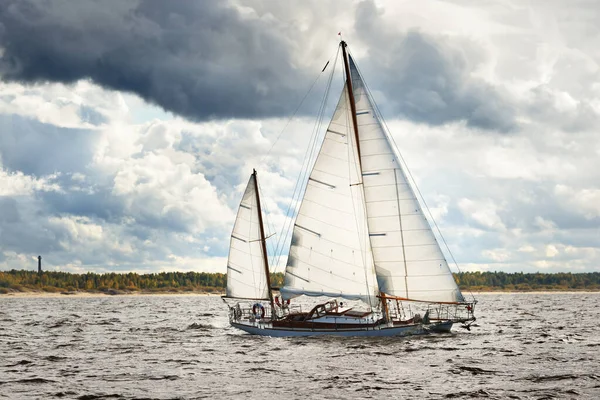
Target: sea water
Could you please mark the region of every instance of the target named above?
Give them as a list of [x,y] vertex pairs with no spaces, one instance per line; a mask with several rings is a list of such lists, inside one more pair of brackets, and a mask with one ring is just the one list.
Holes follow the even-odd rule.
[[278,399],[454,398],[531,399],[600,398],[600,293],[554,293],[549,294],[490,294],[478,296],[477,323],[468,331],[456,325],[452,333],[403,338],[272,338],[249,335],[228,326],[228,307],[216,296],[160,295],[31,298],[0,296],[0,399],[238,399]]

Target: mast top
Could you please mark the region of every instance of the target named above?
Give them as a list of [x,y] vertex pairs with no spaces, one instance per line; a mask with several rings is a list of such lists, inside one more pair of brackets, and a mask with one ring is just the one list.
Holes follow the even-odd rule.
[[361,174],[362,172],[362,164],[360,142],[359,134],[358,129],[358,124],[356,114],[357,114],[355,100],[353,90],[352,80],[346,47],[347,46],[346,42],[342,40],[340,44],[342,48],[343,57],[346,76],[346,83],[348,91],[349,96],[352,119],[352,123],[354,130],[355,135],[356,145],[358,156],[358,165],[359,163]]

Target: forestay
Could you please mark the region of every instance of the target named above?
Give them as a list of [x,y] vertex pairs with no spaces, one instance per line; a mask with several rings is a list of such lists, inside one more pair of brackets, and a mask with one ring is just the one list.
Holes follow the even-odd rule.
[[231,237],[229,257],[227,267],[227,297],[255,299],[269,299],[268,287],[265,272],[265,261],[261,245],[261,238],[259,220],[260,210],[257,205],[256,188],[254,178],[251,176],[241,201]]
[[379,120],[354,62],[350,56],[350,68],[357,113],[364,190],[372,250],[380,291],[386,294],[415,300],[452,302],[465,301],[454,280],[448,265],[428,222],[398,160],[397,154]]
[[326,134],[310,176],[294,227],[290,251],[286,268],[285,284],[281,291],[284,298],[288,299],[299,295],[341,297],[351,299],[360,299],[375,306],[378,291],[372,257],[369,244],[368,233],[358,158],[349,109],[348,91],[345,86]]

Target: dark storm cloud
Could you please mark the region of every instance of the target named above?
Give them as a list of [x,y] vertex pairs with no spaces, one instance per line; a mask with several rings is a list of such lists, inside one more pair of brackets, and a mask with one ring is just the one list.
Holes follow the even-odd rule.
[[371,86],[385,94],[384,109],[389,113],[400,114],[411,120],[436,125],[464,119],[469,126],[492,130],[508,131],[515,127],[515,111],[507,96],[503,96],[498,89],[471,74],[482,57],[479,47],[467,41],[434,36],[415,30],[401,34],[387,28],[382,18],[383,10],[377,8],[372,1],[364,1],[358,5],[356,21],[357,36],[363,40],[368,47],[368,55],[363,62],[366,78],[372,77]]
[[[82,1],[0,0],[0,46],[4,48],[0,61],[0,74],[4,79],[27,82],[71,82],[88,78],[105,87],[135,93],[169,111],[197,120],[216,118],[254,118],[288,115],[298,103],[315,71],[299,69],[292,55],[300,46],[299,39],[311,33],[297,31],[294,15],[295,6],[274,16],[268,12],[270,6],[261,4],[259,17],[245,15],[223,2],[163,1],[131,1],[107,2]],[[358,5],[355,19],[356,35],[368,48],[368,57],[358,60],[371,87],[385,96],[384,111],[416,121],[437,125],[464,119],[468,125],[491,130],[510,130],[514,124],[513,110],[494,87],[472,76],[471,59],[480,57],[472,44],[416,32],[402,33],[386,28],[381,12],[370,0]],[[104,117],[81,110],[90,123],[101,124]]]
[[159,105],[168,110],[194,119],[271,116],[283,115],[298,103],[293,97],[298,86],[304,87],[305,73],[294,68],[284,36],[268,22],[243,17],[239,12],[221,2],[171,1],[122,1],[116,2],[72,1],[0,0],[0,44],[5,50],[0,60],[0,73],[5,79],[28,82],[52,81],[73,82],[86,77],[107,88],[136,93],[148,101]]

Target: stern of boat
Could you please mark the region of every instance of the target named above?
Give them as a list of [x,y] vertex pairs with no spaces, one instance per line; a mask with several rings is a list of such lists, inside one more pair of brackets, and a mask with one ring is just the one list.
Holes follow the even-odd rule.
[[229,308],[229,320],[230,324],[241,324],[255,326],[286,318],[289,314],[297,314],[302,312],[301,307],[287,303],[274,304],[272,308],[271,303],[264,301],[241,301],[233,303],[229,303],[226,298],[222,298]]
[[416,323],[424,325],[429,332],[449,332],[454,324],[459,323],[468,329],[476,319],[475,314],[475,308],[476,302],[452,303],[434,303],[414,301],[401,301],[398,299],[387,299],[387,319],[396,326]]

